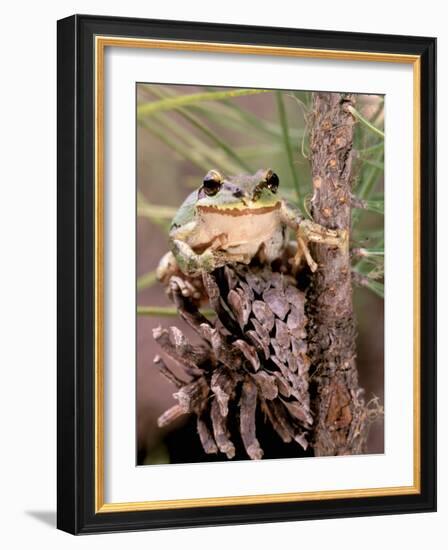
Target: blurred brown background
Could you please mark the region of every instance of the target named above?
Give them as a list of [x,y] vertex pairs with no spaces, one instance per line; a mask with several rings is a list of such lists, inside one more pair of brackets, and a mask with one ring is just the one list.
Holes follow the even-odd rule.
[[[199,156],[200,162],[194,162],[172,146],[171,132],[183,132],[190,136],[193,144],[200,138],[201,132],[187,123],[184,118],[174,112],[154,121],[138,125],[137,142],[137,188],[143,205],[148,207],[145,215],[140,207],[137,222],[137,275],[142,287],[137,294],[137,305],[172,307],[161,284],[154,281],[153,273],[161,257],[168,249],[168,229],[171,215],[193,189],[199,187],[206,171],[203,157]],[[161,351],[152,338],[152,329],[160,325],[166,327],[177,324],[192,341],[196,336],[179,318],[153,315],[137,315],[137,464],[150,464],[207,460],[225,460],[224,456],[210,457],[203,454],[193,425],[185,418],[162,430],[157,427],[157,417],[175,403],[172,395],[175,389],[159,372],[153,364],[153,357]],[[358,323],[357,358],[361,386],[365,388],[366,401],[376,395],[384,405],[384,370],[383,366],[384,330],[383,300],[366,289],[355,289],[355,309]],[[237,131],[219,124],[219,117],[209,120],[208,128],[237,149],[254,169],[271,167],[280,175],[280,191],[289,177],[283,151],[266,140],[266,144],[262,143],[256,129],[252,132]],[[302,154],[306,149],[306,142],[300,136],[306,135],[306,112],[288,92],[284,92],[286,109],[290,125],[299,132],[294,138],[296,154],[295,160],[302,185],[309,185],[309,162]],[[232,99],[232,102],[264,121],[275,124],[277,119],[277,109],[271,93]],[[179,95],[201,92],[202,88],[190,86],[160,86],[139,84],[137,91],[138,105],[156,100],[157,96],[152,90]],[[371,427],[368,449],[369,453],[383,453],[384,426],[381,421]],[[357,235],[382,229],[383,217],[367,213],[362,218]],[[357,107],[365,116],[377,109],[378,96],[358,96]],[[217,167],[211,158],[207,169]],[[189,152],[193,156],[196,152],[190,145]]]

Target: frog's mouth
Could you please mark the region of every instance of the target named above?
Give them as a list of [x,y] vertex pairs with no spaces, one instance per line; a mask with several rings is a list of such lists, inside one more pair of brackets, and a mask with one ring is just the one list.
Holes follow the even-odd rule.
[[257,203],[251,201],[243,206],[229,206],[227,207],[222,205],[218,207],[209,205],[198,205],[197,208],[201,213],[218,214],[222,214],[232,216],[257,215],[269,213],[280,209],[282,203],[278,202],[270,206],[257,206]]

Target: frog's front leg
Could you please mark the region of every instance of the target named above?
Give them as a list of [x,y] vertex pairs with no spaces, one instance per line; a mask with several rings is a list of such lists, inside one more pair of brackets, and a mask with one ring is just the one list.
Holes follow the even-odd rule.
[[312,257],[308,245],[309,241],[338,247],[344,250],[348,248],[348,230],[336,230],[328,229],[312,221],[303,218],[298,208],[283,200],[280,212],[282,223],[296,231],[297,242],[298,246],[297,252],[294,258],[294,262],[297,267],[303,254],[312,272],[315,272],[318,266]]
[[211,271],[215,268],[216,260],[214,251],[222,246],[226,243],[227,239],[225,235],[217,235],[207,248],[200,253],[196,252],[189,243],[198,233],[198,223],[194,220],[174,229],[170,232],[171,256],[175,262],[176,268],[180,270],[184,275],[191,276],[199,275],[203,271]]
[[172,242],[172,251],[180,270],[187,275],[196,275],[204,271],[209,272],[213,271],[218,265],[218,259],[215,252],[215,248],[211,246],[198,255],[186,242],[175,239]]
[[187,242],[173,238],[172,245],[172,251],[180,270],[187,275],[197,275],[203,272],[211,272],[216,269],[230,263],[242,262],[247,263],[247,255],[241,254],[233,254],[223,250],[228,240],[226,234],[221,234],[214,238],[207,248],[202,253],[198,253],[193,250]]

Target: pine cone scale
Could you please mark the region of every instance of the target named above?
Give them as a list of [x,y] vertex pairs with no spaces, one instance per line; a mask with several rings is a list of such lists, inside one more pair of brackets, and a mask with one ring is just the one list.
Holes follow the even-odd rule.
[[[312,423],[308,385],[308,373],[309,361],[307,355],[305,301],[304,293],[300,291],[294,278],[288,274],[289,264],[285,263],[281,273],[264,266],[227,265],[210,274],[203,274],[204,285],[211,306],[217,314],[216,320],[203,322],[203,318],[192,302],[176,295],[175,285],[171,285],[172,297],[183,318],[186,312],[196,331],[206,341],[204,346],[191,346],[179,329],[155,331],[154,336],[166,354],[183,367],[190,376],[190,381],[185,383],[163,372],[177,387],[176,398],[182,411],[196,415],[198,436],[206,454],[221,452],[231,459],[237,454],[232,439],[238,438],[250,459],[262,459],[263,451],[256,435],[256,411],[260,408],[266,420],[284,443],[294,441],[305,449],[308,445],[306,435]],[[239,433],[230,433],[228,423],[230,412],[239,419]],[[163,419],[165,423],[170,419],[169,415]]]

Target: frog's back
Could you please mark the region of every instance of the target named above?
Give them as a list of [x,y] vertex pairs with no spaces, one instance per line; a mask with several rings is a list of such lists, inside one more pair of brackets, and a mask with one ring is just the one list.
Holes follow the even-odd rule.
[[195,190],[185,199],[181,206],[176,213],[172,221],[170,230],[176,229],[183,226],[193,219],[195,212],[195,207],[197,200],[198,191]]

